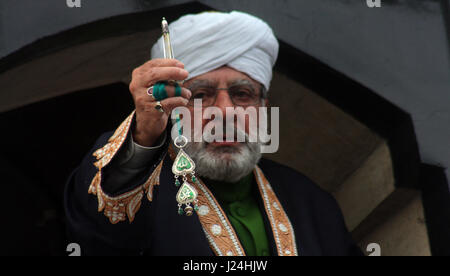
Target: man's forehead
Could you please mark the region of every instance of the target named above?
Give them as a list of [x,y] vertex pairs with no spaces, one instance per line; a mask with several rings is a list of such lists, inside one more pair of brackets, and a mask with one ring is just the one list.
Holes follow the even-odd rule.
[[238,71],[226,66],[225,66],[218,69],[214,70],[196,77],[186,82],[186,84],[193,85],[203,85],[216,86],[224,82],[229,86],[239,84],[249,84],[258,87],[262,84],[254,80],[246,74],[242,72]]
[[[216,78],[201,78],[199,79],[195,79],[186,83],[190,84],[188,85],[196,85],[194,86],[201,85],[217,87],[223,80]],[[225,81],[228,86],[239,85],[253,85],[257,84],[257,83],[247,78],[230,78]]]

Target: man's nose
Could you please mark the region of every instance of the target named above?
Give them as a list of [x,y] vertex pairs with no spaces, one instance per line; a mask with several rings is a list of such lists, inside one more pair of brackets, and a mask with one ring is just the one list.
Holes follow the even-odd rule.
[[225,118],[226,114],[226,108],[229,107],[234,107],[234,105],[231,99],[227,90],[219,90],[216,99],[215,106],[221,109],[224,116]]

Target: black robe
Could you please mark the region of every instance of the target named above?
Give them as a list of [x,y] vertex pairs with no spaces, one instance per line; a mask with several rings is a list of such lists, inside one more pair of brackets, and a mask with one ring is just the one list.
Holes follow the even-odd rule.
[[[80,165],[71,175],[66,186],[65,195],[65,209],[67,220],[67,227],[70,241],[80,244],[82,255],[146,255],[169,256],[210,256],[214,254],[203,231],[199,220],[196,214],[190,217],[178,215],[175,197],[177,191],[171,169],[173,163],[168,154],[163,154],[167,149],[167,142],[158,159],[165,158],[160,176],[161,185],[155,186],[153,201],[144,200],[132,223],[125,221],[113,225],[103,213],[97,211],[98,206],[97,197],[87,191],[98,169],[93,164],[96,160],[91,153],[105,145],[111,134],[104,134],[96,143],[92,151],[88,153]],[[353,241],[346,227],[340,210],[334,198],[303,175],[287,167],[263,158],[258,165],[270,183],[292,224],[296,238],[298,254],[310,256],[327,255],[363,255]],[[262,211],[272,255],[276,255],[276,248],[270,225],[261,199],[258,200]],[[145,183],[155,167],[150,165],[147,173],[137,176],[134,184],[118,193],[127,192]],[[103,168],[105,178],[108,174],[108,170],[115,168]]]

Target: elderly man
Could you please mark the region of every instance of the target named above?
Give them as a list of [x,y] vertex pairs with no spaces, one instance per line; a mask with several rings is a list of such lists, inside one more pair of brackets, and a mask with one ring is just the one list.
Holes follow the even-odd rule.
[[[360,255],[361,253],[352,241],[335,200],[301,174],[287,167],[261,158],[261,142],[249,142],[249,127],[241,128],[247,138],[243,142],[235,140],[188,141],[181,151],[170,134],[170,113],[177,108],[187,108],[192,115],[196,112],[195,100],[200,100],[202,109],[214,107],[225,115],[234,107],[261,107],[267,105],[267,94],[272,76],[272,69],[278,53],[278,43],[270,27],[259,19],[241,12],[222,13],[208,12],[195,15],[188,15],[171,24],[172,43],[177,59],[163,59],[163,40],[159,40],[152,49],[152,59],[133,71],[130,87],[136,109],[115,132],[103,135],[70,178],[66,190],[65,206],[71,242],[78,242],[84,255],[221,255],[229,256],[246,255],[260,256],[277,255],[285,256],[306,255]],[[202,116],[199,131],[204,130],[212,118]],[[236,131],[240,129],[234,121],[232,128]]]

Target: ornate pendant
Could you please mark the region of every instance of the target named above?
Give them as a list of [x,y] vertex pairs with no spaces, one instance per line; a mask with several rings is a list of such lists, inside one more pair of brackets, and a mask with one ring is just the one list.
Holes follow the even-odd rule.
[[[181,186],[176,196],[176,199],[178,203],[178,213],[181,215],[186,214],[187,216],[191,216],[194,210],[198,210],[198,202],[197,198],[198,194],[197,190],[191,185],[188,182],[187,176],[190,174],[191,176],[192,182],[196,183],[197,180],[195,176],[195,165],[194,161],[190,158],[182,148],[187,144],[181,145],[181,146],[177,144],[177,138],[174,143],[179,149],[178,154],[174,162],[172,167],[172,171],[175,176],[175,184],[177,187]],[[181,184],[179,178],[181,175],[183,184]],[[183,205],[187,205],[186,206],[183,211]],[[193,204],[194,208],[190,206]]]
[[185,153],[183,149],[180,148],[177,156],[172,167],[172,172],[176,175],[186,175],[191,173],[194,172],[195,168],[195,164],[193,160]]

